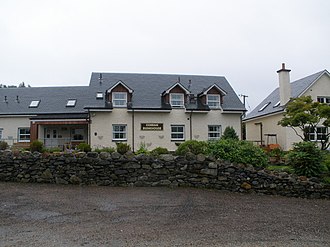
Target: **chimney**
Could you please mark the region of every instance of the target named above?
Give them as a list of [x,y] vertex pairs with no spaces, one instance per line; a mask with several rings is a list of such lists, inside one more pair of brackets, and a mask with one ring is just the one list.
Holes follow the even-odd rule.
[[280,101],[280,105],[282,106],[284,105],[290,100],[291,96],[290,74],[291,69],[286,69],[285,67],[285,63],[282,63],[282,68],[279,70],[277,72],[279,76],[279,83]]

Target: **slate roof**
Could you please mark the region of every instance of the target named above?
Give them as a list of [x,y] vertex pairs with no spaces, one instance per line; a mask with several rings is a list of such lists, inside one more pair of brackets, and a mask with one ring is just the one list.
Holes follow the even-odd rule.
[[[191,91],[195,96],[214,84],[218,85],[222,89],[228,94],[224,98],[224,102],[222,106],[224,111],[245,111],[244,106],[228,82],[225,77],[219,76],[184,75],[164,74],[146,74],[124,73],[97,73],[93,72],[91,77],[90,86],[94,91],[100,91],[104,92],[113,86],[120,80],[133,90],[134,90],[132,100],[132,107],[138,109],[158,109],[162,108],[161,96],[160,95],[169,88],[179,81],[182,86]],[[99,82],[100,74],[102,74],[102,83]],[[189,80],[191,80],[191,83],[189,87]],[[191,108],[195,108],[192,105]]]
[[[242,120],[244,121],[251,120],[251,119],[264,116],[275,113],[284,111],[285,107],[286,106],[274,106],[280,101],[279,88],[278,86],[273,92],[269,95],[252,111]],[[300,96],[320,77],[325,73],[329,74],[330,73],[326,70],[322,70],[322,71],[316,73],[295,81],[291,83],[291,98],[295,98]],[[266,108],[264,108],[261,112],[260,110],[265,104],[269,103]]]
[[[114,73],[102,73],[102,84],[99,79],[100,73],[92,73],[89,86],[50,87],[12,88],[4,88],[0,89],[0,115],[27,115],[56,114],[57,117],[74,115],[83,118],[88,111],[88,108],[106,109],[105,99],[97,99],[96,94],[101,91],[104,95],[107,90],[113,86],[120,80],[126,85],[133,90],[132,104],[131,107],[137,109],[165,109],[161,101],[161,94],[167,89],[177,82],[180,76],[180,82],[185,88],[189,89],[189,80],[191,80],[190,91],[196,95],[202,92],[211,85],[216,84],[228,94],[224,98],[224,103],[222,106],[224,111],[244,111],[245,109],[243,105],[225,77],[213,76],[179,75],[152,74]],[[205,110],[198,99],[196,105],[187,104],[187,109],[196,109]],[[66,107],[68,99],[77,99],[75,107]],[[29,107],[32,100],[40,100],[38,107],[33,108]]]
[[[87,86],[77,86],[73,87],[54,87],[8,88],[0,89],[0,115],[23,115],[46,114],[81,113],[85,112],[84,106],[94,99],[96,95],[91,95]],[[66,107],[67,101],[70,99],[77,99],[75,107]],[[40,100],[39,106],[35,108],[30,108],[29,106],[32,100]],[[5,97],[7,98],[7,102],[5,102]],[[16,100],[18,95],[18,101]]]

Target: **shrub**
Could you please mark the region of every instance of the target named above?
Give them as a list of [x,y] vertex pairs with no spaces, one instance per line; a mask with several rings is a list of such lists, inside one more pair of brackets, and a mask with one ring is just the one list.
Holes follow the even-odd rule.
[[30,151],[33,152],[41,152],[39,153],[43,152],[43,142],[42,142],[38,140],[34,140],[34,141],[30,143]]
[[326,172],[330,174],[330,153],[327,151],[325,151],[324,154],[323,158],[324,156],[324,158],[322,162],[322,164],[324,168],[325,172]]
[[237,134],[236,133],[236,132],[233,127],[227,126],[225,129],[223,134],[221,138],[224,139],[228,139],[239,140],[239,138]]
[[52,147],[50,148],[44,149],[44,152],[54,153],[56,152],[60,152],[63,150],[61,148],[57,147]]
[[104,152],[111,153],[115,152],[115,148],[111,147],[104,147],[102,148],[96,148],[94,151],[98,153]]
[[157,156],[158,155],[164,154],[168,154],[169,152],[167,148],[159,147],[157,147],[151,151],[151,155]]
[[9,147],[8,143],[4,141],[0,141],[0,150],[5,150],[9,148]]
[[147,149],[146,145],[143,141],[142,143],[141,141],[139,149],[134,153],[139,154],[148,154],[149,152]]
[[287,157],[288,161],[288,165],[292,166],[296,174],[310,177],[311,176],[319,176],[322,171],[322,152],[314,143],[310,142],[300,142],[293,145],[293,149],[289,152]]
[[131,151],[130,145],[126,144],[128,143],[118,142],[120,143],[116,143],[117,148],[117,152],[123,155],[123,154],[127,153],[130,149]]
[[208,147],[208,154],[209,154],[221,159],[236,163],[250,164],[256,167],[262,167],[266,166],[268,162],[268,158],[265,152],[260,147],[256,146],[249,142],[245,141],[240,141],[232,139],[221,139],[221,140],[209,142]]
[[190,152],[196,155],[199,154],[205,154],[207,150],[207,143],[203,141],[192,140],[188,140],[180,144],[176,152],[179,155],[184,155],[188,152]]
[[83,152],[90,152],[91,150],[91,148],[89,144],[85,143],[80,143],[77,147],[77,149]]

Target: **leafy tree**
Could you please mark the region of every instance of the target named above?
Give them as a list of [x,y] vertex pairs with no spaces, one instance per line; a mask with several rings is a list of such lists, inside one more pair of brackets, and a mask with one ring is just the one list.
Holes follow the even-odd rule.
[[239,138],[237,134],[236,133],[235,129],[233,127],[227,126],[224,131],[223,136],[222,134],[222,139],[228,139],[239,140]]
[[[286,108],[286,112],[284,113],[284,117],[277,123],[284,127],[291,127],[300,138],[304,141],[310,141],[310,137],[309,133],[314,132],[317,126],[323,125],[325,127],[330,127],[330,106],[324,103],[314,102],[310,96],[304,96],[292,99],[288,104]],[[329,141],[330,133],[326,133],[324,137],[321,141],[321,149],[327,149],[330,145]],[[301,132],[297,131],[301,129]]]

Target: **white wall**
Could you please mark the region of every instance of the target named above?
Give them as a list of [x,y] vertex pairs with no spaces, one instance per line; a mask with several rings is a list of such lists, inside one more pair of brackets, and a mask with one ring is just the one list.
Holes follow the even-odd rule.
[[[2,138],[5,139],[14,139],[15,142],[17,142],[18,134],[18,128],[30,128],[30,121],[28,117],[19,117],[11,116],[9,117],[0,117],[0,128],[2,128]],[[13,144],[11,140],[7,142],[11,145]]]
[[[176,142],[171,140],[171,125],[174,124],[185,125],[185,140],[190,140],[190,112],[185,112],[185,109],[172,109],[169,113],[153,112],[134,112],[134,150],[136,151],[142,143],[146,144],[148,151],[160,146],[173,150],[177,150]],[[127,143],[133,147],[133,136],[132,132],[133,128],[132,117],[133,113],[123,109],[116,108],[111,112],[91,112],[91,123],[90,127],[91,133],[91,144],[93,148],[100,147],[114,147],[117,145],[112,140],[112,124],[127,124]],[[233,126],[239,136],[241,135],[240,114],[223,114],[221,110],[211,110],[210,112],[204,113],[192,113],[192,139],[201,140],[207,140],[208,136],[208,125],[222,125],[222,132],[228,126]],[[163,123],[163,131],[145,131],[141,130],[141,123]]]

